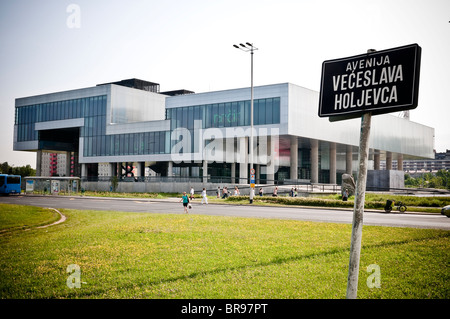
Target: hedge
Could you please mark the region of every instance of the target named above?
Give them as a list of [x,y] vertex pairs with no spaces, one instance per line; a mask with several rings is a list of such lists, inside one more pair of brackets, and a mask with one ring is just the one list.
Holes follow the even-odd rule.
[[[338,200],[307,197],[284,197],[258,196],[253,197],[254,202],[279,204],[286,205],[306,206],[325,207],[344,207],[353,208],[355,202],[351,200],[347,201]],[[372,202],[365,202],[365,208],[381,209],[384,208],[385,202],[377,201]],[[228,201],[241,201],[248,200],[249,196],[232,196],[225,199]]]

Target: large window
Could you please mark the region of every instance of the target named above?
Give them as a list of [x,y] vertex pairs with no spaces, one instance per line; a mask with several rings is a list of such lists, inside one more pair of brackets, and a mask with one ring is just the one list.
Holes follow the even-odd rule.
[[106,95],[45,103],[19,107],[16,107],[16,114],[15,121],[18,131],[17,142],[38,140],[38,133],[35,129],[35,123],[41,122],[62,120],[78,118],[85,118],[85,129],[82,130],[82,136],[90,137],[104,134],[106,119]]
[[[220,128],[224,127],[245,126],[250,125],[250,117],[251,109],[250,100],[241,101],[182,107],[169,109],[166,113],[166,119],[170,120],[171,124],[171,130],[182,127],[186,128],[190,130],[194,127],[194,120],[202,120],[202,128],[207,128],[216,127]],[[254,125],[280,124],[280,98],[275,98],[259,99],[254,100]]]
[[[15,114],[15,122],[18,131],[17,142],[38,140],[38,132],[34,128],[36,122],[54,121],[77,118],[84,118],[84,125],[80,131],[80,137],[84,138],[83,156],[89,157],[98,156],[136,155],[149,154],[158,154],[169,153],[170,149],[170,132],[168,131],[127,134],[106,135],[106,103],[107,99],[106,95],[98,96],[77,99],[32,105],[28,106],[16,107]],[[181,110],[167,113],[168,118],[174,121],[171,126],[192,123],[197,113],[200,114],[200,110],[193,107],[189,110]],[[190,112],[193,114],[190,118],[184,117]]]

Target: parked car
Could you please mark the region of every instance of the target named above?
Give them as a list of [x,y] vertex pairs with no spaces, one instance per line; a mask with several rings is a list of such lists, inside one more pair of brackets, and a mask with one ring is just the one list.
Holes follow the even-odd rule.
[[450,205],[446,205],[448,206],[443,207],[441,211],[441,214],[445,215],[450,218]]

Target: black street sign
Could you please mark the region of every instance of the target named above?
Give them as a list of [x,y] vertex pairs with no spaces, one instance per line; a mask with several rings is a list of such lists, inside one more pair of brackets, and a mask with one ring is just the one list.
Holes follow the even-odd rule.
[[416,44],[386,50],[372,52],[351,57],[324,61],[322,67],[321,87],[319,101],[319,117],[329,117],[330,121],[359,117],[364,113],[370,112],[374,115],[413,109],[417,107],[418,100],[421,48]]

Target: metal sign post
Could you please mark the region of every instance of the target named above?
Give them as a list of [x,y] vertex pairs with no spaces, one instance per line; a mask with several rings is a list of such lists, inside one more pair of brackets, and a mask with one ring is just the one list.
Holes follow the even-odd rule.
[[[367,177],[367,172],[369,152],[369,140],[372,114],[369,112],[362,114],[361,121],[361,125],[358,162],[359,164],[358,174],[356,188],[356,192],[353,215],[349,265],[346,299],[356,299],[357,295],[359,268],[361,247],[365,196]],[[368,49],[367,53],[376,52],[372,49]]]
[[252,168],[250,170],[250,204],[253,203],[254,194],[255,184],[255,170],[256,169]]
[[357,178],[355,202],[354,206],[352,228],[349,267],[346,299],[355,299],[357,295],[358,278],[360,257],[363,222],[363,216],[365,199],[365,195],[367,176],[367,172],[369,149],[369,140],[372,113],[366,113],[362,115],[361,123],[361,127],[359,153],[358,159],[359,163],[358,178]]

